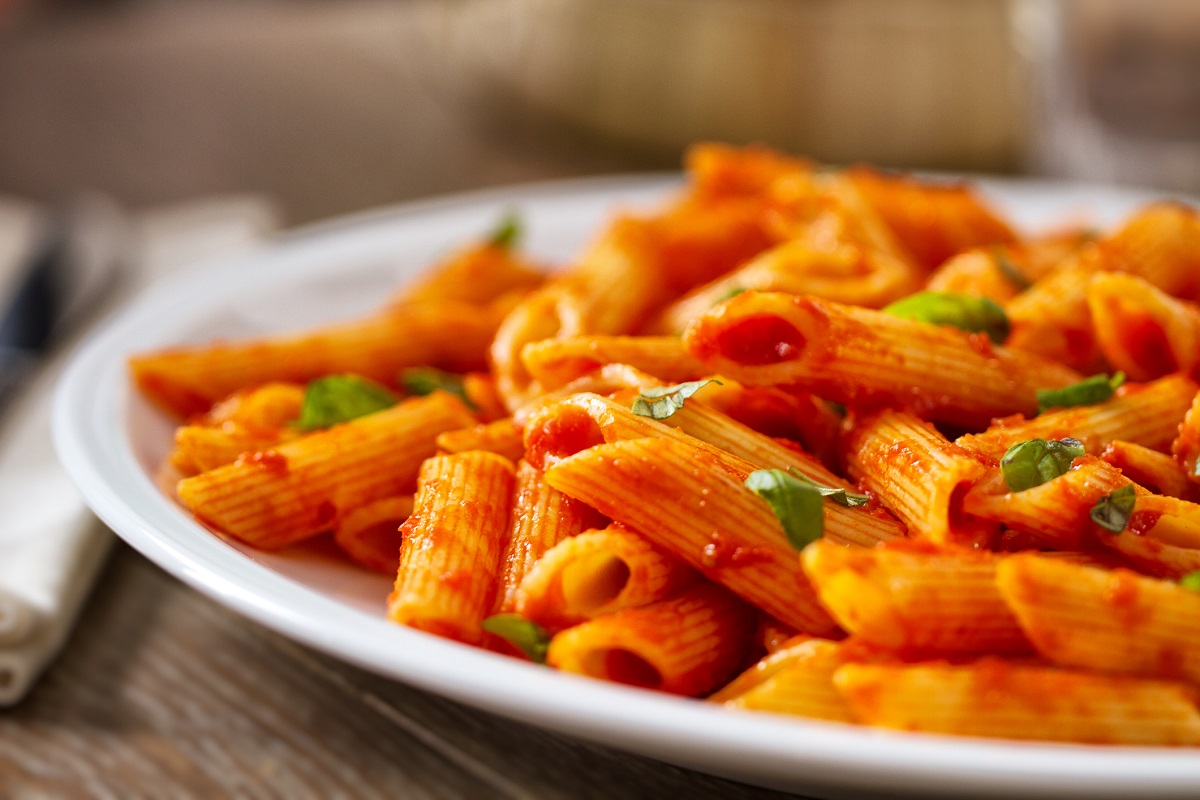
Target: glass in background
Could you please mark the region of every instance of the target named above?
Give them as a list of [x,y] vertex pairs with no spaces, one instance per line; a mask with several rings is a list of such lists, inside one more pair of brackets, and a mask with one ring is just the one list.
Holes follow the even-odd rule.
[[1030,77],[1029,167],[1042,174],[1153,186],[1188,192],[1200,192],[1200,3],[1195,0],[1019,0],[1015,7],[1015,32]]

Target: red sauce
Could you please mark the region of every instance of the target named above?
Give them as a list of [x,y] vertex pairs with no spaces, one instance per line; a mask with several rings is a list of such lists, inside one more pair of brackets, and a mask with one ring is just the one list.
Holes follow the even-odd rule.
[[754,366],[774,364],[796,359],[805,345],[805,337],[791,324],[775,316],[760,315],[747,317],[719,327],[713,335],[706,327],[699,329],[691,345],[694,352],[702,358],[716,354],[741,364]]
[[585,410],[573,405],[565,404],[558,408],[554,414],[544,416],[528,427],[526,432],[527,456],[530,463],[541,469],[546,469],[564,458],[587,448],[604,443],[603,436],[598,425]]
[[1128,523],[1126,527],[1126,531],[1134,535],[1143,536],[1151,530],[1158,522],[1161,516],[1161,512],[1140,510],[1135,510],[1131,515]]
[[701,565],[707,569],[720,569],[731,567],[744,566],[771,561],[774,556],[765,548],[741,546],[730,542],[719,532],[713,532],[710,536],[710,542],[703,547],[700,559]]
[[283,476],[287,474],[289,469],[286,456],[274,450],[265,450],[244,454],[237,459],[237,463],[250,466],[254,466],[278,476]]
[[1148,377],[1160,377],[1179,370],[1179,366],[1172,352],[1169,342],[1161,325],[1149,315],[1129,314],[1123,322],[1123,343],[1129,352],[1132,360],[1148,372]]
[[318,505],[316,511],[316,517],[317,523],[323,527],[327,526],[334,522],[338,515],[337,507],[332,502],[325,500]]

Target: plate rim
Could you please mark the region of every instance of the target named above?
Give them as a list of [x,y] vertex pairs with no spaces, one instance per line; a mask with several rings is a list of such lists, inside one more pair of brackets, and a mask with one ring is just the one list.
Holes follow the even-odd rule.
[[[270,274],[244,275],[256,262],[283,263],[299,249],[325,247],[432,216],[549,200],[561,195],[620,198],[613,194],[678,184],[678,173],[594,177],[490,188],[376,209],[296,229],[251,252],[231,259],[217,259],[206,268],[158,284],[105,320],[74,352],[56,390],[53,411],[54,444],[64,468],[94,512],[134,548],[185,583],[239,613],[283,635],[368,670],[504,716],[691,767],[758,783],[811,791],[819,787],[877,790],[904,787],[941,793],[959,791],[1034,791],[1061,796],[1117,797],[1134,790],[1146,796],[1179,796],[1200,791],[1200,755],[1188,749],[1136,748],[974,739],[898,732],[803,719],[731,711],[699,702],[564,674],[398,626],[342,604],[241,555],[192,520],[159,493],[157,502],[137,508],[105,473],[117,467],[116,475],[152,483],[139,466],[134,476],[123,473],[137,464],[122,419],[105,413],[124,408],[132,392],[123,377],[128,333],[179,306],[181,298],[210,297],[218,285],[248,281],[254,287],[270,279]],[[992,182],[1050,192],[1104,185],[1011,179]],[[756,764],[748,772],[734,763],[740,757]],[[380,637],[368,646],[363,633]]]

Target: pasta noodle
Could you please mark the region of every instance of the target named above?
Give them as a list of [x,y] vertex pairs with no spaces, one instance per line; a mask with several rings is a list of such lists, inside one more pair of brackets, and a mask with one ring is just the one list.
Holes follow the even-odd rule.
[[211,531],[262,549],[286,548],[325,535],[336,547],[304,549],[304,557],[343,557],[395,580],[381,612],[400,626],[593,678],[699,698],[727,709],[964,736],[1158,746],[1200,746],[1200,392],[1200,215],[1186,204],[1149,204],[1110,232],[1070,228],[1031,237],[1015,229],[971,187],[853,167],[836,171],[762,148],[699,144],[686,153],[688,184],[657,210],[615,214],[578,256],[550,274],[520,249],[516,218],[456,250],[362,318],[308,331],[135,354],[130,376],[147,397],[181,422],[160,477],[166,490]]

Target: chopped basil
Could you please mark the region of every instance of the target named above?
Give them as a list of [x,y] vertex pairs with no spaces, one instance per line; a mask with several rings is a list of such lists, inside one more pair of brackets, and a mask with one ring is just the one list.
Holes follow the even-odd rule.
[[391,407],[397,402],[396,396],[383,386],[356,375],[347,374],[329,376],[312,381],[307,386],[297,426],[304,431],[322,429]]
[[515,211],[509,210],[486,238],[487,243],[494,246],[504,248],[510,248],[516,245],[522,236],[523,228],[521,219]]
[[789,541],[799,551],[810,543],[820,538],[823,532],[824,512],[822,497],[818,487],[810,481],[797,479],[783,470],[769,469],[752,472],[745,480],[745,486],[767,502],[778,519]]
[[747,291],[746,287],[733,287],[725,293],[718,297],[713,303],[714,306],[731,299]]
[[819,484],[802,474],[793,467],[788,467],[787,474],[795,480],[813,486],[822,497],[827,497],[845,507],[858,507],[868,504],[871,498],[867,495],[855,493],[839,487],[830,487]]
[[1082,443],[1075,439],[1047,440],[1039,438],[1017,443],[1008,448],[1001,460],[1000,465],[1005,482],[1011,491],[1020,492],[1045,483],[1066,473],[1075,458],[1084,455],[1085,449]]
[[993,252],[993,260],[997,267],[1006,278],[1022,291],[1029,288],[1032,284],[1016,266],[1012,262],[1002,248],[996,248]]
[[1180,578],[1178,582],[1181,587],[1193,591],[1200,592],[1200,569],[1187,574]]
[[480,626],[485,630],[506,640],[519,649],[532,661],[539,663],[545,663],[547,653],[551,637],[543,627],[515,613],[493,615],[483,620]]
[[884,308],[884,312],[901,318],[912,319],[932,324],[950,326],[971,332],[984,332],[995,344],[1002,344],[1009,335],[1010,323],[1003,309],[992,300],[971,295],[947,292],[919,292],[898,300]]
[[683,408],[685,400],[710,383],[722,385],[721,381],[714,379],[707,379],[645,390],[633,401],[632,410],[634,414],[660,420],[668,418]]
[[1091,520],[1101,527],[1114,533],[1119,533],[1125,529],[1133,512],[1136,501],[1136,494],[1133,485],[1127,485],[1101,498],[1092,508],[1090,514]]
[[1116,389],[1124,384],[1126,375],[1118,370],[1111,378],[1106,374],[1097,374],[1069,386],[1058,389],[1043,389],[1037,391],[1038,413],[1042,413],[1051,408],[1069,407],[1099,403],[1112,397]]
[[457,397],[472,409],[476,408],[465,392],[462,376],[429,367],[418,367],[401,371],[398,379],[409,395],[418,396],[424,396],[438,390],[444,391]]

